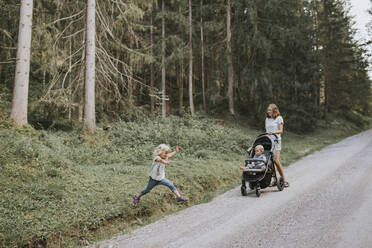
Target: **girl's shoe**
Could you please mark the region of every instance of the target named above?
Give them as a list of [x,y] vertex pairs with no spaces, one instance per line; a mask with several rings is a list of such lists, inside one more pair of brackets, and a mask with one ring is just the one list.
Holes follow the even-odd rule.
[[140,200],[137,195],[134,195],[133,200],[135,204],[138,204]]
[[182,196],[179,197],[177,197],[177,201],[180,202],[186,202],[187,200],[188,199]]

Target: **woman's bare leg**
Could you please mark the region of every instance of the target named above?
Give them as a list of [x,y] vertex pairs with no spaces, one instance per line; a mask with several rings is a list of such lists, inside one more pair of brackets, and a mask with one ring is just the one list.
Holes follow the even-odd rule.
[[282,164],[280,162],[280,151],[276,151],[276,155],[274,163],[275,164],[277,169],[278,169],[279,173],[283,179],[285,182],[286,180],[284,173],[284,170]]

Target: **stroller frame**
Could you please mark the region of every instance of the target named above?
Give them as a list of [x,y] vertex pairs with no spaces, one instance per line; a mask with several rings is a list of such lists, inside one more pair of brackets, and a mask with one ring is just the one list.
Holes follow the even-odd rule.
[[[276,168],[274,164],[276,151],[275,144],[278,138],[275,134],[271,135],[266,133],[258,135],[251,147],[247,150],[248,154],[248,157],[245,161],[245,167],[249,163],[257,161],[265,162],[265,170],[257,169],[252,169],[248,168],[243,171],[242,176],[241,194],[244,196],[248,195],[247,188],[247,182],[250,189],[255,191],[257,197],[260,197],[261,193],[261,189],[269,187],[273,176],[276,178],[276,185],[279,191],[282,191],[284,187],[284,180],[281,178],[278,179],[276,175]],[[253,158],[256,145],[262,145],[264,148],[264,154],[266,158],[266,162],[262,160]]]

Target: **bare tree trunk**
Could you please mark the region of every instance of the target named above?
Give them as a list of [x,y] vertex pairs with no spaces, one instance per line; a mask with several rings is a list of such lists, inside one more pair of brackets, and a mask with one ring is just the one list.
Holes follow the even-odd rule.
[[129,66],[128,71],[129,69],[129,75],[127,88],[128,98],[129,104],[132,105],[134,104],[133,93],[133,71],[132,66],[131,59],[129,59]]
[[[69,68],[68,73],[70,73],[69,77],[68,78],[68,93],[69,97],[68,114],[68,118],[70,122],[72,117],[73,96],[71,86],[71,79],[72,61],[72,39],[70,36],[69,41]],[[45,84],[43,81],[43,88],[45,88]],[[44,70],[44,74],[46,71],[47,70]],[[44,81],[45,79],[45,74],[44,76]]]
[[83,130],[88,132],[93,133],[95,129],[95,0],[87,0],[87,7],[86,30],[86,50],[85,73],[85,94],[84,115],[84,119]]
[[201,43],[201,67],[202,73],[201,71],[202,81],[202,89],[203,107],[205,111],[206,109],[206,105],[205,86],[205,76],[204,57],[204,44],[203,25],[203,20],[202,16],[203,12],[202,13],[203,4],[203,0],[201,0],[200,5],[201,18],[200,19],[200,25]]
[[162,70],[162,117],[165,118],[166,118],[166,84],[165,79],[166,81],[165,68],[165,15],[165,0],[162,0],[162,15],[163,13],[162,20],[162,64],[161,62]]
[[[139,86],[139,91],[138,89],[137,93],[138,91],[137,98],[138,105],[141,105],[142,101],[143,90],[143,86],[142,82]],[[143,81],[147,83],[147,75],[148,77],[146,69],[144,67],[144,75],[143,73],[144,77],[143,75],[144,80]],[[144,65],[144,62],[143,63]]]
[[193,61],[192,42],[192,0],[189,0],[189,100],[191,115],[194,116],[194,112],[193,93]]
[[324,102],[324,119],[327,119],[327,115],[329,110],[329,80],[330,76],[329,75],[328,64],[328,60],[327,55],[325,60],[324,67]]
[[[150,67],[150,96],[151,102],[150,109],[151,113],[154,113],[155,107],[154,87],[154,64],[155,63],[151,62]],[[152,59],[153,57],[153,15],[151,12],[150,27],[150,38],[151,54]]]
[[[316,64],[319,64],[319,46],[320,48],[318,33],[319,28],[318,19],[318,8],[317,1],[314,1],[315,6],[314,7],[313,11],[314,27],[315,50],[316,58],[315,56]],[[315,86],[315,91],[314,89],[315,94],[314,101],[315,106],[319,107],[320,105],[320,82],[314,82]]]
[[234,83],[233,74],[232,53],[231,42],[231,11],[230,0],[227,0],[227,51],[228,81],[228,91],[227,93],[229,105],[229,110],[232,115],[235,115],[234,108],[234,104],[233,87]]
[[[127,89],[128,98],[129,104],[132,106],[134,104],[133,91],[134,86],[133,85],[133,63],[131,58],[129,55],[129,66],[128,71],[129,69],[129,75]],[[133,38],[131,33],[129,36],[129,46],[131,50],[133,47]]]
[[28,99],[29,78],[30,62],[31,48],[32,24],[33,0],[22,0],[21,3],[20,14],[19,31],[18,38],[17,57],[15,79],[13,93],[13,97],[10,118],[14,120],[17,126],[22,126],[28,123],[27,117]]
[[[328,43],[324,45],[323,57],[324,56],[323,60],[324,74],[324,119],[327,119],[328,111],[329,111],[330,85],[330,81],[329,62],[330,62],[328,54],[329,47],[328,46],[329,42],[326,42]],[[326,4],[325,0],[323,2],[323,7],[324,17],[327,23],[329,22],[328,17],[330,11]],[[330,36],[331,32],[329,24],[327,26],[327,35]]]
[[180,116],[183,116],[183,57],[180,64],[178,67],[178,74],[177,76],[179,84],[178,83],[179,89],[179,112]]

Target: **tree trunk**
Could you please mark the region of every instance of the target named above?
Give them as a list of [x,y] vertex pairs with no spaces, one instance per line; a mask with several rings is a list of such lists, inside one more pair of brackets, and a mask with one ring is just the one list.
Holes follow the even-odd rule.
[[[314,1],[315,6],[314,6],[313,10],[314,30],[314,38],[315,50],[316,58],[315,56],[316,64],[319,65],[320,64],[319,55],[319,45],[320,47],[319,40],[319,36],[318,38],[319,30],[318,11],[317,1]],[[314,102],[315,106],[319,108],[320,104],[320,83],[319,81],[317,82],[312,83],[315,84],[314,90],[313,90],[315,95],[314,98]]]
[[205,77],[204,58],[204,44],[203,25],[203,20],[202,16],[203,0],[201,0],[200,5],[201,18],[200,19],[200,26],[201,44],[201,66],[202,92],[203,104],[203,108],[205,111],[207,110],[206,105],[205,86]]
[[[131,58],[129,55],[129,61],[128,65],[129,65],[128,69],[128,73],[129,73],[127,89],[128,99],[130,106],[134,105],[133,90],[134,92],[133,79],[133,63]],[[129,45],[130,49],[133,49],[133,42],[134,44],[133,38],[131,33],[129,36]]]
[[[154,87],[154,64],[155,63],[151,62],[150,67],[150,102],[151,100],[150,111],[152,113],[154,113],[155,107]],[[153,15],[151,12],[150,27],[150,38],[151,56],[153,60]]]
[[165,63],[165,15],[165,0],[162,0],[162,60],[161,64],[162,68],[162,117],[165,118],[166,118],[166,86]]
[[193,1],[189,0],[189,100],[191,115],[194,116],[194,112],[193,93],[193,61],[192,42],[192,2]]
[[27,117],[28,99],[29,78],[30,62],[31,48],[32,24],[33,0],[22,0],[21,3],[20,14],[19,31],[18,38],[17,57],[15,79],[14,84],[12,105],[10,118],[14,120],[17,126],[22,126],[28,123]]
[[[324,66],[323,64],[324,70],[324,119],[327,119],[327,115],[329,110],[329,106],[330,82],[329,62],[330,62],[328,55],[329,45],[328,47],[329,42],[324,45],[323,52],[323,60]],[[331,34],[328,16],[329,14],[329,10],[327,6],[326,1],[324,0],[323,3],[324,20],[325,20],[327,27],[327,33],[328,37],[332,35]]]
[[179,85],[178,83],[179,89],[179,112],[180,116],[183,116],[183,59],[182,57],[180,65],[178,67],[178,77]]
[[132,106],[134,104],[133,91],[133,71],[132,66],[131,59],[129,59],[129,66],[128,70],[129,75],[128,80],[127,91],[129,104]]
[[324,119],[327,119],[327,115],[329,110],[329,76],[328,63],[328,59],[326,56],[324,64]]
[[95,0],[87,0],[87,6],[86,29],[86,49],[85,72],[85,94],[84,115],[84,119],[83,130],[88,132],[93,133],[95,129]]
[[229,105],[229,110],[231,114],[231,115],[235,115],[234,108],[234,103],[233,88],[234,84],[233,73],[232,54],[231,41],[231,11],[230,0],[227,0],[227,56],[228,76],[228,91],[227,93]]
[[[137,93],[138,91],[137,98],[138,105],[141,105],[142,103],[143,88],[143,84],[141,83],[139,86],[139,91],[138,89]],[[148,81],[147,76],[148,76],[147,73],[146,69],[144,67],[144,75],[143,73],[144,77],[143,75],[144,80],[142,80],[146,83],[147,83],[147,79]],[[141,63],[145,64],[144,61]]]

